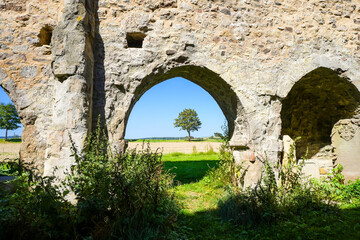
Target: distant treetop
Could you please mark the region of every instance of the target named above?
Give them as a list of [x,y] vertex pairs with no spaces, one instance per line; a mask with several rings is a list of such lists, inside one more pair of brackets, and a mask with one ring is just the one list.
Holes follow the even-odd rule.
[[195,110],[191,109],[184,109],[183,111],[179,113],[179,115],[175,120],[174,126],[177,127],[182,128],[179,130],[183,130],[187,131],[188,135],[188,139],[190,142],[191,137],[190,132],[197,131],[200,129],[202,124]]

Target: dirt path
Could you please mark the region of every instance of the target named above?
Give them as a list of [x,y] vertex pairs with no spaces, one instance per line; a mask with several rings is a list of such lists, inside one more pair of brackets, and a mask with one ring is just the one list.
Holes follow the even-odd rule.
[[[164,151],[162,152],[165,153],[178,152],[185,153],[202,152],[206,152],[213,148],[214,153],[215,152],[219,152],[219,150],[221,143],[219,142],[151,142],[149,147],[153,150],[159,149]],[[142,143],[138,142],[129,142],[129,148],[136,148],[141,149],[142,145]]]
[[[215,152],[219,152],[219,148],[221,144],[220,142],[150,142],[150,148],[155,151],[157,149],[163,150],[163,153],[180,152],[185,153],[202,152],[206,152],[212,149]],[[13,159],[18,158],[19,154],[20,147],[20,143],[0,143],[0,161],[8,158]],[[136,148],[141,149],[143,143],[137,142],[129,142],[129,148]]]
[[0,146],[0,161],[8,158],[9,159],[14,159],[19,157],[20,145],[20,143],[1,143]]

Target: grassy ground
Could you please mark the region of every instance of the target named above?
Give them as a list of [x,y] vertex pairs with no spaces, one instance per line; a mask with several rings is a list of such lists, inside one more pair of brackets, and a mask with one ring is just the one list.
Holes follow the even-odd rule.
[[169,169],[170,172],[175,174],[175,179],[174,179],[177,184],[187,184],[201,180],[209,169],[215,167],[218,162],[218,154],[213,152],[209,152],[205,154],[203,153],[192,154],[176,153],[165,154],[163,157],[165,169]]
[[175,174],[178,185],[173,190],[176,198],[182,206],[182,208],[178,223],[178,228],[175,234],[177,239],[268,239],[360,239],[360,203],[352,204],[344,204],[336,211],[304,211],[304,213],[283,221],[276,222],[271,225],[264,225],[255,227],[249,226],[237,226],[220,218],[217,211],[217,204],[219,200],[227,194],[224,188],[211,181],[206,175],[206,171],[211,167],[216,166],[217,160],[217,154],[183,154],[176,153],[163,156],[165,167]]

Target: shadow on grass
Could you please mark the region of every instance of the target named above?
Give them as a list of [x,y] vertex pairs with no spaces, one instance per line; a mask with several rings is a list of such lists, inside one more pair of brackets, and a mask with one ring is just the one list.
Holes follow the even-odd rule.
[[287,218],[281,219],[271,224],[262,224],[254,226],[248,226],[236,225],[231,222],[220,218],[217,210],[201,211],[194,214],[180,214],[178,223],[180,235],[186,236],[186,239],[210,239],[214,240],[219,239],[284,239],[352,239],[360,239],[360,206],[351,208],[331,210],[326,212],[320,211],[308,211],[304,210],[304,213],[297,215],[289,215]]
[[183,184],[187,184],[189,183],[198,181],[202,179],[210,168],[212,168],[216,167],[219,161],[215,160],[211,160],[207,161],[201,160],[203,161],[168,161],[164,162],[164,167],[172,173],[176,175],[174,180],[179,182]]

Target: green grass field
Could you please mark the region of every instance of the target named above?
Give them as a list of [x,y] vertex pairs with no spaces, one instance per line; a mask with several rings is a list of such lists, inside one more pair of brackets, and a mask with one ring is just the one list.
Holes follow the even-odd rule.
[[[127,141],[132,142],[167,142],[188,142],[188,140],[182,139],[127,139]],[[223,141],[219,138],[201,138],[197,139],[192,139],[191,142],[221,142]]]
[[163,155],[164,167],[176,175],[175,180],[177,184],[173,189],[177,201],[181,204],[182,208],[178,221],[178,227],[175,232],[176,239],[230,239],[328,239],[360,239],[360,204],[342,204],[337,212],[323,212],[317,211],[295,216],[285,221],[281,221],[268,225],[263,225],[254,227],[250,226],[237,226],[220,218],[217,211],[217,204],[219,200],[227,194],[224,188],[212,182],[206,176],[206,172],[211,167],[215,167],[218,161],[218,154],[188,154],[175,153]]
[[218,160],[218,154],[213,152],[207,153],[187,154],[181,153],[177,153],[165,154],[163,157],[164,163],[164,167],[170,171],[171,173],[175,174],[175,182],[179,184],[187,184],[201,180],[209,169],[215,167],[219,161]]
[[7,139],[7,141],[4,140],[6,139],[0,139],[0,143],[21,143],[21,138],[13,138],[11,139]]

